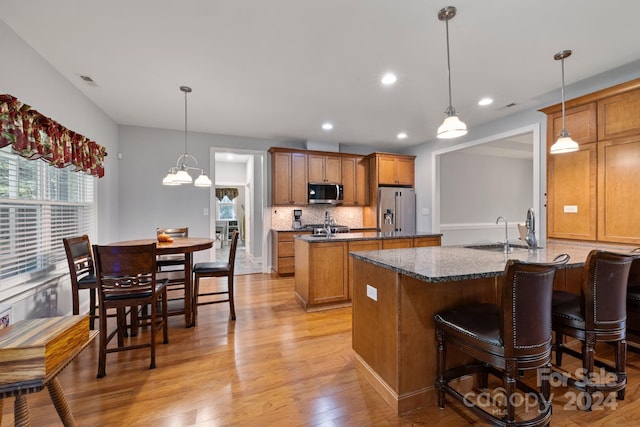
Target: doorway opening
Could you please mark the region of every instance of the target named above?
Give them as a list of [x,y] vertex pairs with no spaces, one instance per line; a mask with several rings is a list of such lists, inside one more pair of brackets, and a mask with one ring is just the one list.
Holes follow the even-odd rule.
[[233,230],[239,231],[239,239],[235,262],[235,274],[263,273],[266,267],[263,261],[267,250],[264,225],[266,176],[265,164],[266,152],[252,150],[232,149],[221,147],[211,147],[210,152],[210,159],[212,183],[210,202],[210,234],[216,243],[215,247],[216,261],[224,261],[228,260],[230,236]]
[[541,199],[540,148],[541,144],[539,124],[521,128],[432,152],[432,230],[443,234],[442,245],[461,245],[505,241],[505,224],[496,225],[497,216],[507,217],[509,226],[507,231],[510,242],[519,239],[518,224],[525,221],[528,208],[534,208],[536,215],[536,235],[541,242],[546,239],[546,213]]

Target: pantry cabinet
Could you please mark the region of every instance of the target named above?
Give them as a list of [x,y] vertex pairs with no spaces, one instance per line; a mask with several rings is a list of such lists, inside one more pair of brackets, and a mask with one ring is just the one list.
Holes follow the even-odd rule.
[[576,152],[551,155],[548,150],[555,141],[562,126],[561,103],[541,110],[547,117],[547,237],[606,242],[640,244],[640,217],[637,213],[637,208],[640,204],[640,145],[640,78],[632,81],[577,98],[566,102],[566,127],[580,147]]

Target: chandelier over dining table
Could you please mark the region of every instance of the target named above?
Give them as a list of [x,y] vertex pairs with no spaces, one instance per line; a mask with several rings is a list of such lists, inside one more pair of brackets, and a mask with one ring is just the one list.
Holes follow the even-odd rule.
[[[202,168],[198,167],[198,163],[196,158],[188,153],[187,146],[187,95],[193,90],[187,86],[180,86],[180,90],[184,93],[185,103],[184,149],[184,154],[180,155],[176,162],[176,166],[169,169],[168,173],[163,179],[162,184],[168,186],[174,186],[193,183],[197,187],[209,187],[213,184]],[[200,171],[200,174],[194,183],[192,176],[187,172],[191,170]],[[190,161],[193,165],[189,165]]]

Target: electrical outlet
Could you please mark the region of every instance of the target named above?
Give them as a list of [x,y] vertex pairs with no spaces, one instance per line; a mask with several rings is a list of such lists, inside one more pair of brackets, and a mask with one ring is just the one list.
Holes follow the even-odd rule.
[[377,288],[367,284],[366,287],[367,298],[368,297],[376,302],[377,300]]
[[422,215],[427,216],[431,213],[430,212],[429,208],[423,208],[422,211]]
[[209,209],[207,208],[203,208],[203,214],[204,216],[208,216],[209,214]]

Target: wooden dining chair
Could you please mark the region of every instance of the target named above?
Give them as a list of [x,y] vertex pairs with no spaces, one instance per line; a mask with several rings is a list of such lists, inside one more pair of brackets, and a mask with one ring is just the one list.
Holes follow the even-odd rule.
[[72,306],[72,311],[74,315],[79,315],[79,290],[88,290],[90,299],[89,305],[90,329],[95,329],[95,320],[98,315],[97,311],[98,307],[96,296],[98,287],[95,274],[93,253],[89,238],[87,235],[72,237],[62,239],[69,269],[71,286]]
[[[232,235],[230,248],[229,257],[227,262],[204,262],[195,264],[193,270],[195,278],[194,285],[194,300],[193,309],[194,313],[193,324],[195,327],[197,318],[198,306],[228,302],[230,306],[230,320],[236,320],[234,301],[234,270],[236,253],[239,235],[238,231],[234,230]],[[206,292],[201,292],[200,287],[200,278],[224,277],[227,276],[227,286],[226,290],[214,290]],[[220,299],[217,295],[227,295],[226,298]],[[214,299],[208,299],[204,300],[203,297],[208,297],[213,295]]]
[[[169,316],[180,315],[185,315],[186,326],[190,327],[190,314],[186,314],[185,295],[185,270],[187,257],[183,254],[170,254],[166,255],[157,255],[157,269],[160,278],[164,278],[168,279],[167,285],[169,312]],[[178,237],[189,237],[189,232],[188,227],[177,227],[175,228],[157,228],[157,235],[165,234],[173,238]]]
[[[156,331],[163,330],[163,343],[168,343],[167,281],[156,279],[156,244],[116,246],[94,246],[94,254],[96,262],[96,275],[98,283],[100,318],[100,336],[98,372],[97,377],[102,379],[106,374],[106,356],[108,353],[150,347],[150,369],[156,368],[155,353]],[[123,338],[127,325],[125,313],[128,307],[148,307],[150,311],[148,318],[150,332],[149,343],[139,343],[140,338],[125,345]],[[106,312],[110,309],[117,309],[116,328],[108,332]],[[109,343],[117,334],[118,342],[117,347],[108,347]],[[137,322],[133,322],[132,327],[138,327]],[[137,312],[132,308],[132,313]]]

